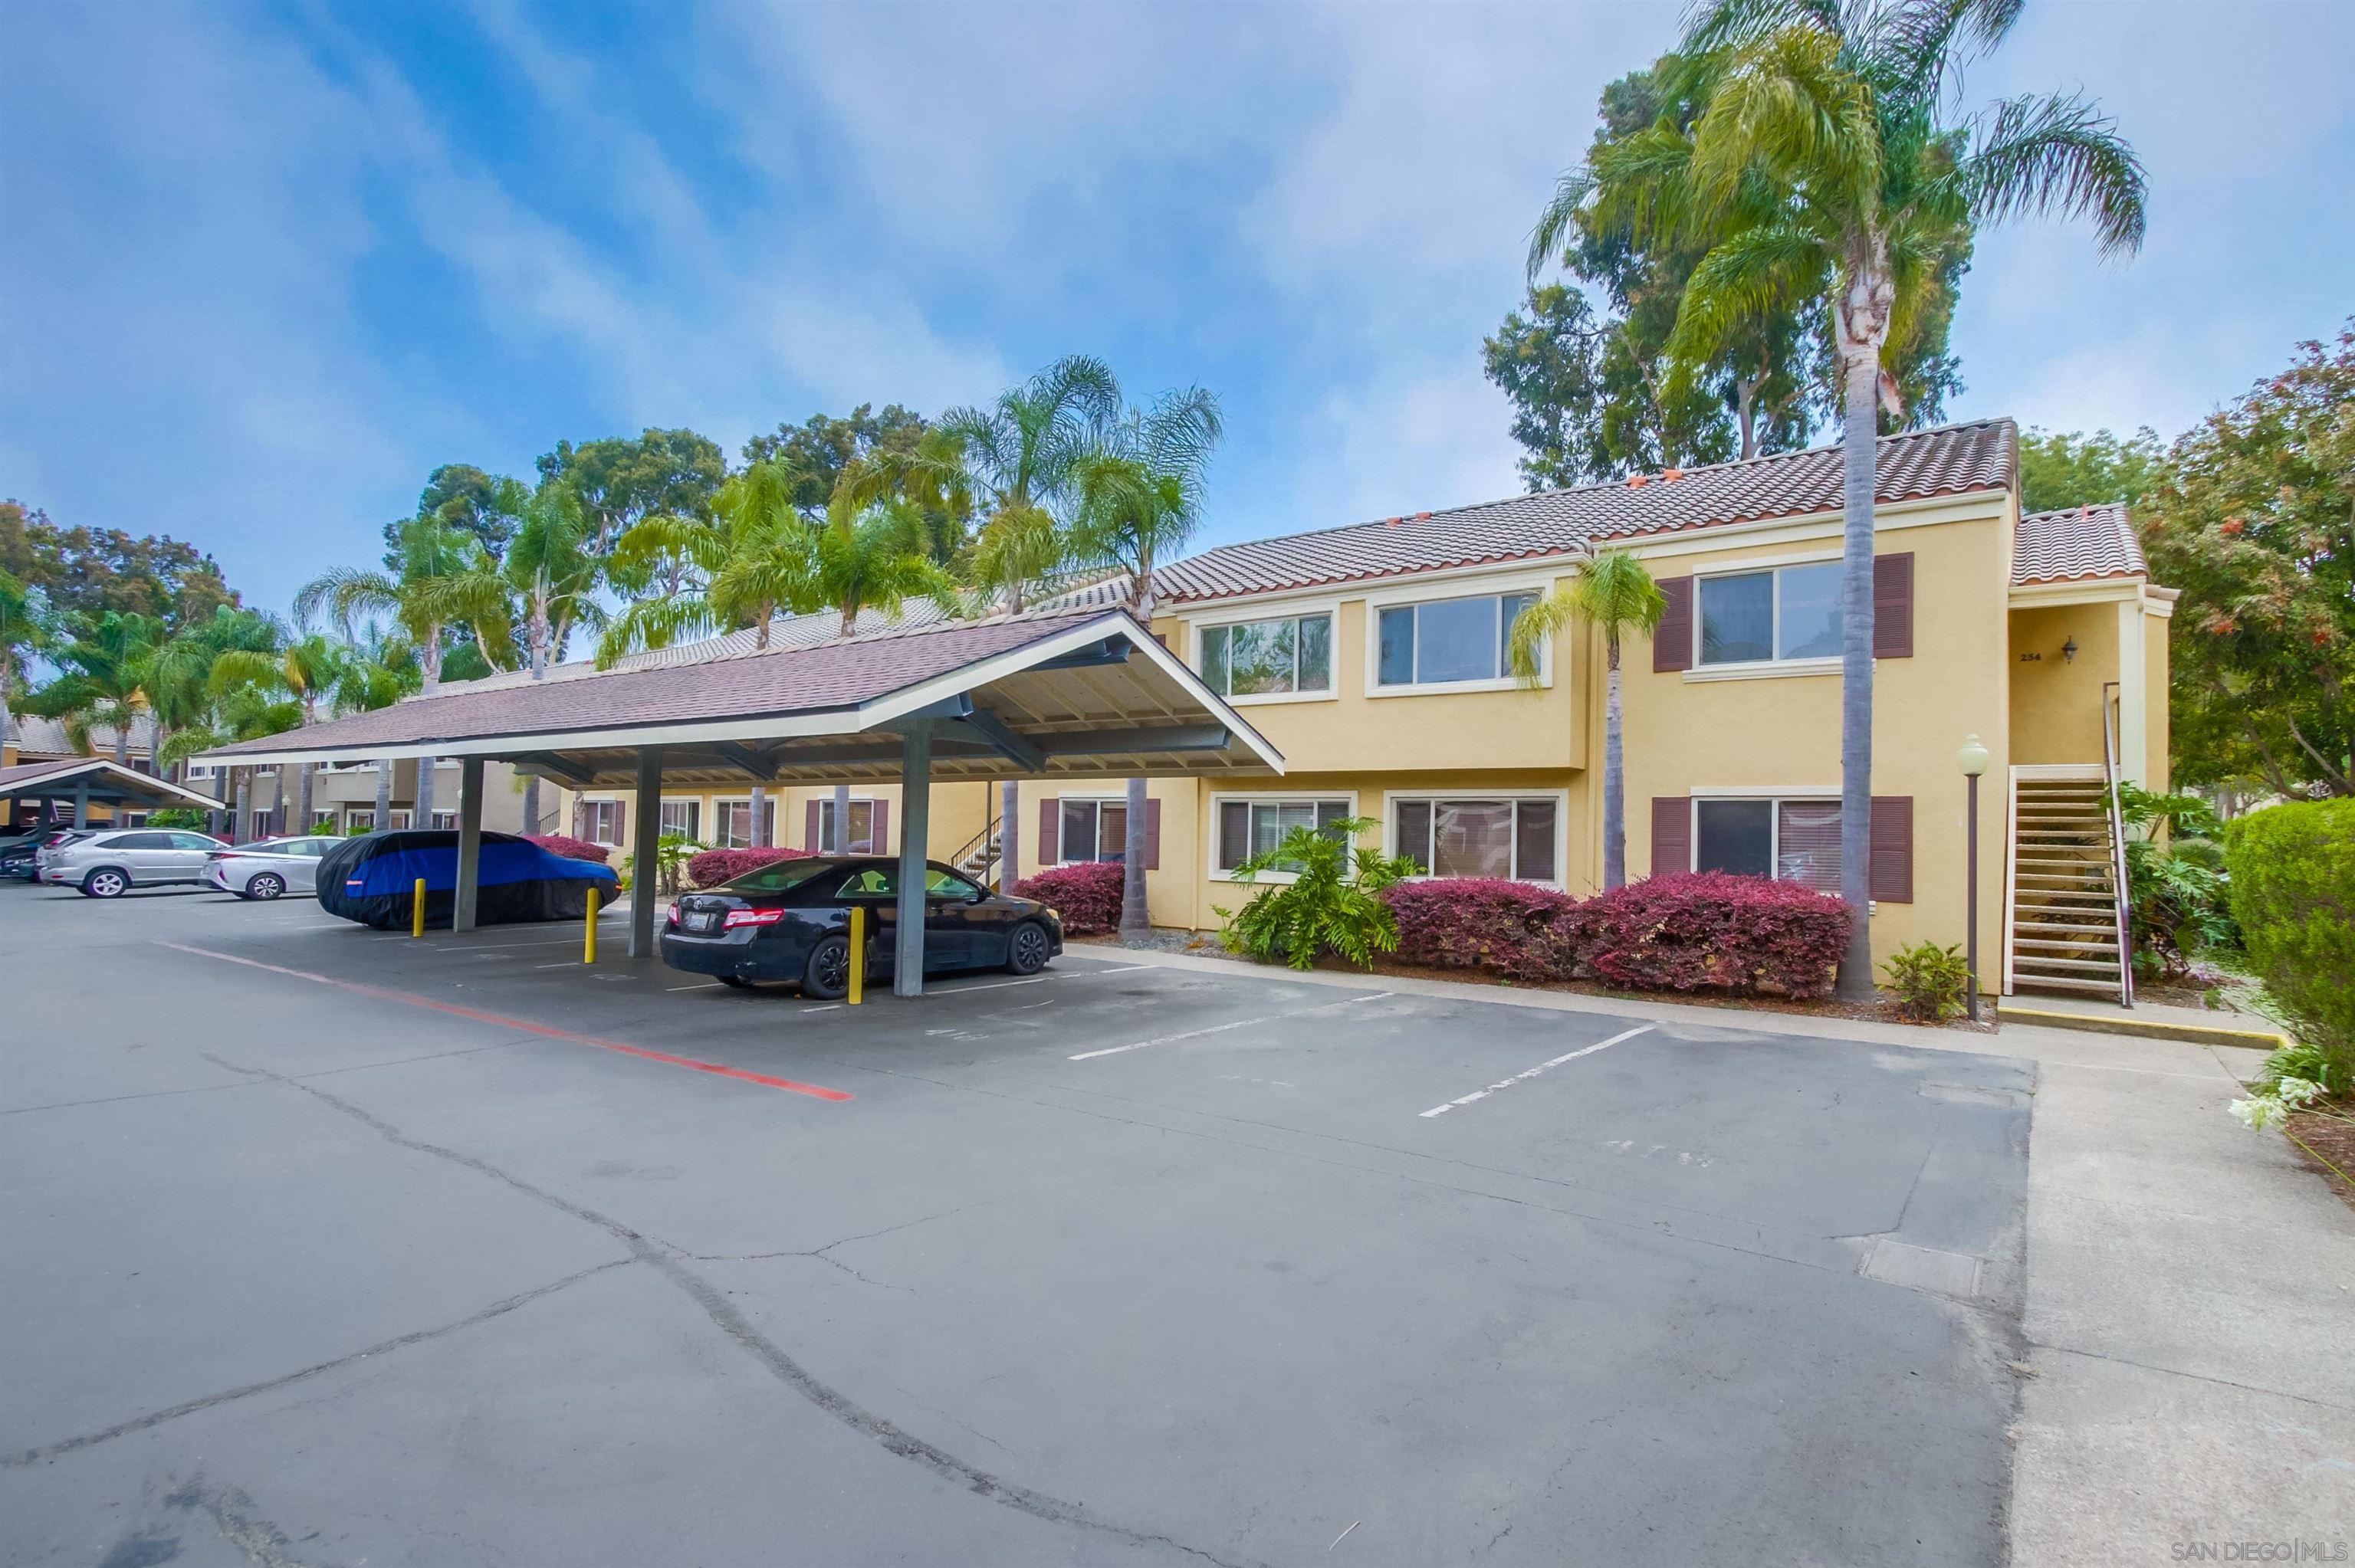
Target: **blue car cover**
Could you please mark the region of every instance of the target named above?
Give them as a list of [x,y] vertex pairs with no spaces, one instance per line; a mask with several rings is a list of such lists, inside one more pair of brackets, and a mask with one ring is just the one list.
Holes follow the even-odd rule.
[[[451,926],[456,880],[459,833],[453,830],[397,830],[357,836],[338,843],[322,857],[317,872],[318,904],[331,914],[385,930],[410,926],[416,883],[421,876],[426,883],[426,924],[445,928]],[[476,916],[478,925],[576,919],[584,916],[590,889],[596,888],[602,904],[611,902],[619,885],[616,872],[603,864],[564,857],[515,835],[485,832],[481,836]]]

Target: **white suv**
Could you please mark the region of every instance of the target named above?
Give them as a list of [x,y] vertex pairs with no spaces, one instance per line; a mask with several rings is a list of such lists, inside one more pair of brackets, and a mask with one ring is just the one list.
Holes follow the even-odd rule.
[[141,829],[97,832],[37,852],[37,879],[42,883],[69,885],[93,898],[113,898],[136,886],[200,884],[209,854],[229,847],[220,841],[186,829]]

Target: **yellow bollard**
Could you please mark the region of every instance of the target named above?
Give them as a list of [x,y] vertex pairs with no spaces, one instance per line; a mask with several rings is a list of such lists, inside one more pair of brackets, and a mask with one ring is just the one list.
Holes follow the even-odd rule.
[[846,1000],[848,1004],[860,1004],[863,1000],[863,983],[865,976],[865,908],[855,904],[849,911],[848,919],[849,962]]
[[588,888],[582,962],[586,965],[594,965],[597,954],[597,926],[600,898],[598,889],[593,884]]
[[421,877],[415,880],[412,905],[412,938],[422,938],[426,929],[426,915],[427,887],[426,879]]

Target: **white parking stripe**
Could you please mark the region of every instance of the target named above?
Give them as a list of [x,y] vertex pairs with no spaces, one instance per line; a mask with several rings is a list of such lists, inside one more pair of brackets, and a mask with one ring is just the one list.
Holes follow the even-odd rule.
[[1434,1118],[1455,1108],[1476,1102],[1492,1094],[1572,1061],[1604,1050],[1650,1031],[1656,1026],[1647,1024],[1632,1029],[1593,1044],[1561,1055],[1483,1088],[1418,1114],[1423,1118]]
[[1195,1038],[1268,1022],[1277,1015],[1265,1015],[1241,1020],[1110,1048],[1079,1054],[1067,1058],[1072,1061],[1082,1061]]
[[666,988],[668,992],[685,991],[704,989],[714,989],[722,986],[725,982],[718,980],[709,982]]

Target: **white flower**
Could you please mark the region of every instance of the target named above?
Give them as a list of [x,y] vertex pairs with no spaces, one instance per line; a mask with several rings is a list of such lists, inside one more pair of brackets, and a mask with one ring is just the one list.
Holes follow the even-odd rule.
[[2231,1103],[2229,1108],[2232,1116],[2245,1127],[2253,1130],[2262,1130],[2282,1118],[2285,1113],[2281,1102],[2268,1096],[2238,1099]]
[[2320,1084],[2300,1078],[2285,1076],[2277,1080],[2273,1095],[2287,1108],[2298,1108],[2322,1099],[2325,1092]]

